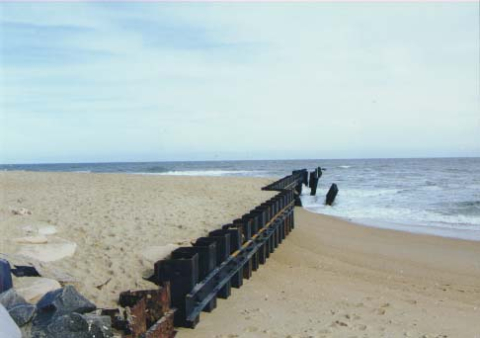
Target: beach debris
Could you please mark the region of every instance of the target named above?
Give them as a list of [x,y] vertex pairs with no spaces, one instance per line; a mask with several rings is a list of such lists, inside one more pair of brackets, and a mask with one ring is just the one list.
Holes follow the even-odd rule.
[[22,336],[21,332],[19,328],[8,312],[3,305],[0,304],[0,337],[17,338],[21,338]]
[[1,293],[8,290],[13,286],[11,273],[10,264],[8,261],[0,258],[0,293]]
[[25,208],[17,208],[11,207],[10,210],[13,215],[17,215],[22,216],[27,215],[31,215],[32,213],[31,211]]
[[27,302],[34,304],[42,298],[46,294],[51,291],[56,290],[62,288],[59,282],[55,280],[46,278],[38,277],[23,277],[16,280],[16,289],[17,293],[23,297]]
[[168,282],[163,286],[158,289],[121,292],[119,304],[126,309],[123,313],[123,319],[118,310],[112,309],[102,310],[102,313],[110,316],[113,322],[113,327],[124,332],[127,337],[175,337],[174,322],[173,324],[175,310],[170,309],[170,286]]
[[19,244],[44,244],[48,242],[48,238],[42,235],[37,235],[39,236],[29,236],[17,238],[14,238],[13,241]]
[[24,256],[31,258],[44,262],[50,262],[60,260],[60,259],[74,255],[77,245],[76,243],[57,237],[50,237],[47,243],[41,245],[35,244],[22,244],[16,254]]
[[335,199],[338,192],[338,188],[336,184],[334,183],[333,183],[330,188],[326,196],[326,200],[325,204],[330,206],[333,204]]
[[105,285],[111,281],[111,278],[108,278],[105,282],[101,284],[96,286],[97,289],[101,290]]

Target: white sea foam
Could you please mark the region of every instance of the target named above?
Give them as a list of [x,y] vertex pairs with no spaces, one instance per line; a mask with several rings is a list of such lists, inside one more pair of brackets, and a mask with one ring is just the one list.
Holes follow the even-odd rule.
[[414,200],[408,203],[409,194],[406,199],[400,194],[403,190],[393,189],[342,189],[341,185],[333,207],[325,205],[325,192],[317,189],[317,196],[309,196],[310,189],[305,186],[302,195],[302,203],[305,208],[313,212],[349,219],[355,222],[378,227],[450,237],[475,240],[480,240],[480,214],[452,213],[441,213],[438,207],[429,209],[422,205],[416,204]]
[[204,170],[200,171],[193,170],[189,171],[171,171],[156,173],[135,173],[133,174],[148,175],[171,176],[259,176],[258,173],[262,173],[260,171],[234,170]]

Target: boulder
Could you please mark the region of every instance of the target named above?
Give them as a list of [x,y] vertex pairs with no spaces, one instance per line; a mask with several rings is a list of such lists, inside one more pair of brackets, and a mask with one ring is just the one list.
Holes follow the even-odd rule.
[[64,288],[51,291],[44,295],[37,304],[37,310],[41,312],[55,312],[55,316],[59,316],[73,312],[82,313],[90,312],[95,310],[96,306],[83,296],[71,285],[67,285]]
[[28,304],[24,298],[22,296],[17,293],[15,289],[12,288],[0,294],[0,304],[1,304],[8,310],[13,307],[19,305]]
[[22,337],[21,332],[19,328],[11,317],[8,312],[3,305],[0,304],[0,337],[16,338],[20,338]]
[[34,331],[33,337],[42,337],[42,334],[47,337],[56,338],[68,338],[72,337],[81,338],[106,338],[113,337],[113,334],[111,330],[111,324],[110,317],[106,316],[86,315],[75,313],[71,313],[56,318],[47,326],[43,332],[39,331]]
[[31,304],[26,303],[24,304],[20,304],[8,309],[9,314],[18,326],[21,327],[25,325],[32,319],[34,315],[36,310],[36,306]]
[[33,321],[32,333],[33,337],[96,337],[90,335],[89,326],[88,322],[81,316],[77,316],[77,314],[82,314],[96,310],[96,306],[83,296],[71,285],[68,285],[63,288],[49,292],[43,296],[37,304],[37,313]]

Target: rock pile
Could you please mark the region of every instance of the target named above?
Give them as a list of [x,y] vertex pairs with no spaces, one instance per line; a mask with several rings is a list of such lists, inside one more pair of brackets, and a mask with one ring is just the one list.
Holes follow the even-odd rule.
[[96,306],[84,297],[70,284],[62,288],[46,293],[35,306],[29,303],[12,288],[0,294],[0,336],[16,338],[21,338],[19,327],[21,327],[25,337],[42,338],[46,337],[53,338],[67,338],[71,337],[86,338],[106,338],[113,337],[110,317],[95,314]]

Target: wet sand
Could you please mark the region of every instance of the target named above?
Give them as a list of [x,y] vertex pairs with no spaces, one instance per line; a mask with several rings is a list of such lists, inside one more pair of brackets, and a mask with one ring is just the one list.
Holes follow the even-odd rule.
[[219,300],[217,309],[210,313],[202,313],[200,322],[195,330],[181,329],[178,337],[332,337],[480,337],[480,243],[386,230],[355,225],[336,218],[315,214],[296,208],[296,227],[270,258],[240,290],[232,289],[232,296],[227,300]]

